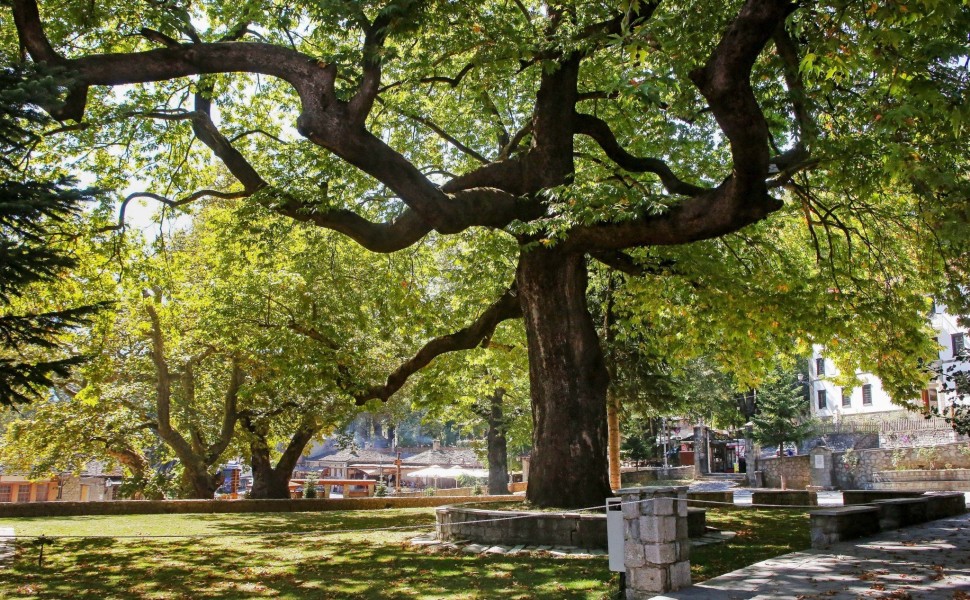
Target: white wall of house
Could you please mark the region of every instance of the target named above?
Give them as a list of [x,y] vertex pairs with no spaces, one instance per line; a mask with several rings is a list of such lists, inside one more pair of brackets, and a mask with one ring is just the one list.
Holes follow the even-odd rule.
[[[939,368],[941,375],[938,387],[942,388],[943,378],[947,372],[970,372],[970,363],[966,359],[966,349],[970,344],[970,335],[967,328],[960,325],[957,317],[948,313],[945,305],[934,305],[934,311],[931,317],[931,323],[938,333],[937,341],[941,348],[939,355]],[[945,393],[939,392],[941,409],[954,402],[956,393],[951,392]],[[964,353],[963,359],[958,357],[962,349]]]
[[[837,385],[830,379],[839,374],[833,362],[824,356],[824,347],[816,345],[813,349],[809,378],[809,386],[812,412],[813,416],[824,419],[838,419],[843,416],[854,415],[875,415],[881,413],[888,413],[906,410],[894,404],[888,394],[883,388],[878,377],[870,373],[856,371],[857,385],[850,388]],[[824,393],[824,402],[821,397]]]
[[[833,383],[830,379],[839,374],[833,362],[825,357],[824,347],[816,344],[813,348],[809,372],[809,385],[812,415],[818,418],[838,420],[844,416],[864,415],[873,417],[888,416],[895,412],[905,414],[905,408],[892,403],[890,396],[883,388],[878,377],[873,374],[859,371],[855,373],[858,384],[851,388],[844,388]],[[945,371],[952,368],[956,371],[970,372],[970,363],[956,358],[960,342],[966,347],[970,346],[970,334],[966,328],[959,325],[957,317],[946,312],[946,306],[936,304],[930,318],[930,323],[937,332],[937,342],[941,346],[937,367]],[[922,404],[926,399],[943,411],[954,402],[954,393],[946,394],[941,391],[942,381],[935,381],[930,384],[923,398],[908,399]],[[824,392],[824,402],[820,395]]]

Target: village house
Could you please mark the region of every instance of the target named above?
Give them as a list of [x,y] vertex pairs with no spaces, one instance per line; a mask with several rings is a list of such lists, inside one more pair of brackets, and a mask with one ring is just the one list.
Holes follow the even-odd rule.
[[[860,371],[855,374],[858,385],[842,387],[835,384],[832,378],[839,374],[833,362],[825,356],[824,347],[815,345],[809,368],[809,390],[812,416],[824,421],[865,420],[882,421],[900,418],[909,418],[911,415],[904,406],[894,403],[876,375]],[[959,324],[957,317],[948,313],[944,305],[935,304],[929,320],[937,335],[937,341],[940,347],[938,361],[932,366],[940,375],[923,390],[920,398],[902,399],[910,401],[913,405],[927,410],[935,409],[945,414],[957,400],[956,392],[944,390],[945,376],[949,373],[970,373],[970,363],[967,359],[966,346],[967,329]]]

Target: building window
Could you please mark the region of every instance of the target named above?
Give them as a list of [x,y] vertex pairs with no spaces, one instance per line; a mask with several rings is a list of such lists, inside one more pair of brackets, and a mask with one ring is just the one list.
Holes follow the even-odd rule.
[[843,408],[851,408],[851,401],[852,389],[848,388],[843,388],[842,393],[842,401],[841,403]]
[[816,366],[816,374],[819,376],[825,375],[824,358],[817,358],[815,362]]
[[965,348],[964,333],[963,332],[951,334],[951,341],[953,357],[956,358],[964,352]]
[[43,484],[38,486],[35,496],[35,502],[46,502],[48,499],[48,493],[49,487],[46,482]]
[[29,502],[30,496],[30,492],[31,484],[22,484],[18,486],[17,503],[24,503]]
[[817,390],[818,410],[823,410],[827,408],[826,395],[827,395],[825,390]]
[[866,384],[862,386],[863,406],[872,406],[872,384]]
[[0,502],[11,502],[11,485],[7,484],[5,485],[0,485]]

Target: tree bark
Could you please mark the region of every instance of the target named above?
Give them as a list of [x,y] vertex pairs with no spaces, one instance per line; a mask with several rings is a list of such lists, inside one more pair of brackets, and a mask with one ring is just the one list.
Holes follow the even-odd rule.
[[609,391],[607,395],[607,413],[608,447],[609,481],[611,489],[616,490],[621,488],[621,461],[620,450],[621,442],[619,416],[619,399],[614,392]]
[[539,506],[571,508],[601,505],[612,494],[607,477],[606,393],[609,380],[597,334],[586,303],[587,271],[584,255],[541,247],[521,252],[517,277],[528,340],[533,421],[533,449],[527,498]]
[[611,489],[616,490],[621,488],[621,461],[620,452],[621,440],[619,418],[620,400],[614,388],[616,379],[616,371],[614,341],[614,318],[613,311],[614,299],[613,292],[614,282],[612,271],[607,280],[603,338],[608,352],[607,369],[610,380],[613,384],[607,389],[607,421],[608,443],[608,476]]
[[508,493],[508,459],[506,429],[503,407],[503,400],[505,393],[504,388],[497,388],[490,400],[490,409],[488,421],[487,444],[489,470],[488,483],[488,494],[493,495],[502,495]]
[[253,471],[253,485],[250,496],[254,499],[289,499],[289,482],[297,462],[306,446],[317,432],[317,428],[311,423],[302,423],[293,434],[285,450],[275,466],[272,464],[269,445],[266,431],[246,421],[244,424],[250,434],[250,443],[251,467]]

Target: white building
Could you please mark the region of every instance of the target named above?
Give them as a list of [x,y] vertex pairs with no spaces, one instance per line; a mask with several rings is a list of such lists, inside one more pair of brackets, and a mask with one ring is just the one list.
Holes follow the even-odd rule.
[[[825,357],[824,347],[816,345],[813,349],[813,354],[809,367],[809,385],[812,415],[823,420],[834,420],[859,415],[879,419],[906,415],[906,409],[893,403],[876,375],[860,371],[856,373],[857,384],[853,387],[843,387],[835,384],[831,379],[839,374],[833,362]],[[922,397],[909,399],[927,408],[934,408],[944,411],[953,404],[956,394],[952,391],[944,391],[944,377],[949,372],[970,372],[970,365],[964,352],[967,347],[967,328],[960,326],[956,317],[946,312],[946,306],[935,304],[930,319],[931,324],[937,332],[937,342],[941,348],[935,369],[942,374],[923,391]]]

